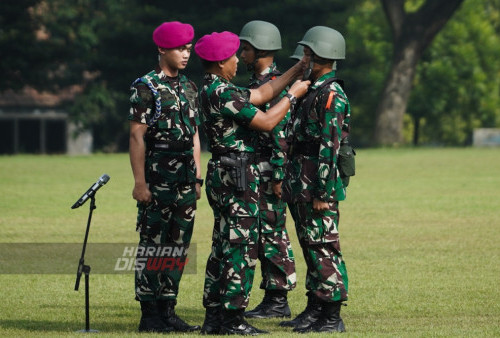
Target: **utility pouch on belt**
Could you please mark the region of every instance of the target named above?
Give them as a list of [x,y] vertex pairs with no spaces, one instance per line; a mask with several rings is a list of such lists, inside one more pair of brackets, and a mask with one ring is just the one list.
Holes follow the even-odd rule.
[[227,156],[221,156],[220,159],[221,164],[231,168],[230,175],[234,182],[235,182],[237,191],[245,191],[247,188],[247,181],[246,170],[248,157],[241,155],[237,155],[232,153]]
[[347,140],[342,141],[340,146],[339,153],[338,165],[341,179],[345,188],[348,186],[350,177],[355,175],[355,157],[356,153],[354,149],[349,144]]

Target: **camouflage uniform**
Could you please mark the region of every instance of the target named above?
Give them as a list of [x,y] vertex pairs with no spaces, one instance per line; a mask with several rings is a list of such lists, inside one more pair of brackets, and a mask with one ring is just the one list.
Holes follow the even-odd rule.
[[[350,108],[348,100],[339,83],[334,82],[321,86],[327,79],[336,77],[334,70],[321,77],[311,86],[295,112],[289,137],[292,141],[289,164],[285,180],[284,197],[288,203],[295,224],[298,237],[307,265],[306,288],[318,298],[327,302],[348,300],[348,277],[341,251],[338,231],[339,217],[338,202],[345,199],[346,193],[338,169],[338,155],[341,142],[349,133]],[[329,203],[329,209],[320,213],[315,212],[312,207],[314,198]],[[312,102],[309,110],[307,102]]]
[[[223,78],[216,75],[207,73],[199,95],[203,115],[205,119],[204,124],[212,157],[208,164],[206,180],[206,191],[208,200],[214,214],[214,226],[212,242],[212,249],[207,262],[203,301],[204,306],[208,308],[221,307],[228,310],[239,310],[247,307],[253,280],[258,251],[259,183],[259,173],[254,157],[259,133],[249,128],[249,124],[259,110],[249,102],[250,90],[235,86]],[[229,153],[247,153],[249,160],[246,170],[248,185],[245,191],[237,191],[235,183],[230,174],[230,169],[220,163],[220,156]]]
[[[149,125],[145,136],[146,150],[145,171],[146,181],[152,194],[153,201],[148,207],[138,203],[137,230],[140,234],[139,247],[156,246],[162,244],[189,247],[193,229],[196,206],[196,168],[193,156],[193,137],[200,123],[198,113],[197,90],[195,84],[182,75],[175,78],[167,77],[158,66],[155,70],[136,80],[131,87],[132,94],[130,98],[131,106],[129,120]],[[143,269],[136,271],[135,284],[137,300],[148,301],[159,299],[176,299],[184,267],[170,271],[168,268],[160,273]]]
[[[258,146],[258,166],[260,173],[259,233],[259,259],[261,263],[262,280],[260,288],[270,290],[282,290],[291,291],[296,285],[295,262],[286,226],[286,204],[274,194],[272,188],[273,182],[281,182],[284,177],[284,168],[288,146],[286,141],[284,128],[290,117],[289,111],[283,120],[270,132],[259,133]],[[263,84],[281,75],[274,62],[257,76],[253,74],[250,80],[249,88],[257,88]],[[285,95],[287,91],[259,109],[265,112]]]

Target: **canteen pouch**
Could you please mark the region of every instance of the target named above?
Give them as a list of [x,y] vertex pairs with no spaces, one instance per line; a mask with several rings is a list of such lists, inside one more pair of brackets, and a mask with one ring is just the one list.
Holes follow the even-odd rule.
[[352,146],[347,143],[341,145],[339,151],[338,166],[340,174],[341,179],[344,187],[348,187],[350,177],[355,175],[355,157],[356,153]]

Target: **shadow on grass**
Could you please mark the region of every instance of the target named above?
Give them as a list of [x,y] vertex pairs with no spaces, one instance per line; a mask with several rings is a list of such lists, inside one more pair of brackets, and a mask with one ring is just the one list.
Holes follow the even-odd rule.
[[[69,305],[44,305],[39,306],[49,311],[56,310],[60,311],[60,318],[52,320],[18,319],[0,319],[0,328],[4,329],[33,331],[38,332],[57,332],[61,333],[76,332],[85,329],[85,306]],[[132,308],[127,305],[121,306],[91,305],[89,309],[89,328],[100,332],[115,333],[136,333],[140,318],[140,308],[138,304],[136,308]],[[189,309],[187,312],[180,308],[176,312],[178,315],[192,325],[202,325],[198,322],[204,318],[205,311],[201,309]],[[79,313],[79,319],[75,320],[68,320],[64,317],[69,313],[74,314]]]
[[[0,320],[0,327],[4,329],[25,330],[43,332],[58,332],[62,333],[75,332],[85,329],[85,317],[82,315],[82,320],[76,321],[70,321],[56,320],[52,321],[48,320],[30,320],[24,319]],[[94,321],[90,317],[90,329],[109,332],[133,332],[137,330],[137,326],[136,323],[127,323],[125,326],[123,323],[110,321],[102,321],[102,318]]]

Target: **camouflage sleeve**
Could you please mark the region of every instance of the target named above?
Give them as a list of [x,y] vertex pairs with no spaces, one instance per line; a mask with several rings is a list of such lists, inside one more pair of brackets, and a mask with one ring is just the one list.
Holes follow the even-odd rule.
[[248,127],[254,117],[257,113],[258,109],[249,102],[249,89],[241,88],[234,86],[227,86],[219,96],[222,104],[221,114],[226,117],[235,121],[238,125]]
[[286,155],[288,150],[288,145],[286,141],[285,128],[287,123],[290,118],[290,112],[287,112],[283,120],[273,129],[272,134],[273,148],[271,157],[270,162],[273,168],[273,181],[279,181],[283,180],[284,176],[284,166],[287,159]]
[[128,120],[137,122],[147,124],[147,117],[151,112],[151,110],[154,106],[154,99],[151,91],[144,83],[140,83],[131,87],[130,108]]
[[196,85],[193,81],[189,80],[188,84],[191,88],[190,95],[188,95],[188,98],[190,106],[194,113],[194,119],[196,127],[200,126],[202,122],[201,111],[198,98],[198,89]]
[[316,104],[321,106],[315,107],[319,113],[321,125],[321,137],[318,161],[318,180],[317,185],[318,189],[316,192],[315,197],[323,201],[329,201],[332,197],[336,196],[336,189],[340,188],[337,181],[340,181],[337,168],[337,162],[342,130],[342,126],[338,124],[341,120],[347,103],[337,83],[332,83],[332,85],[325,88]]

